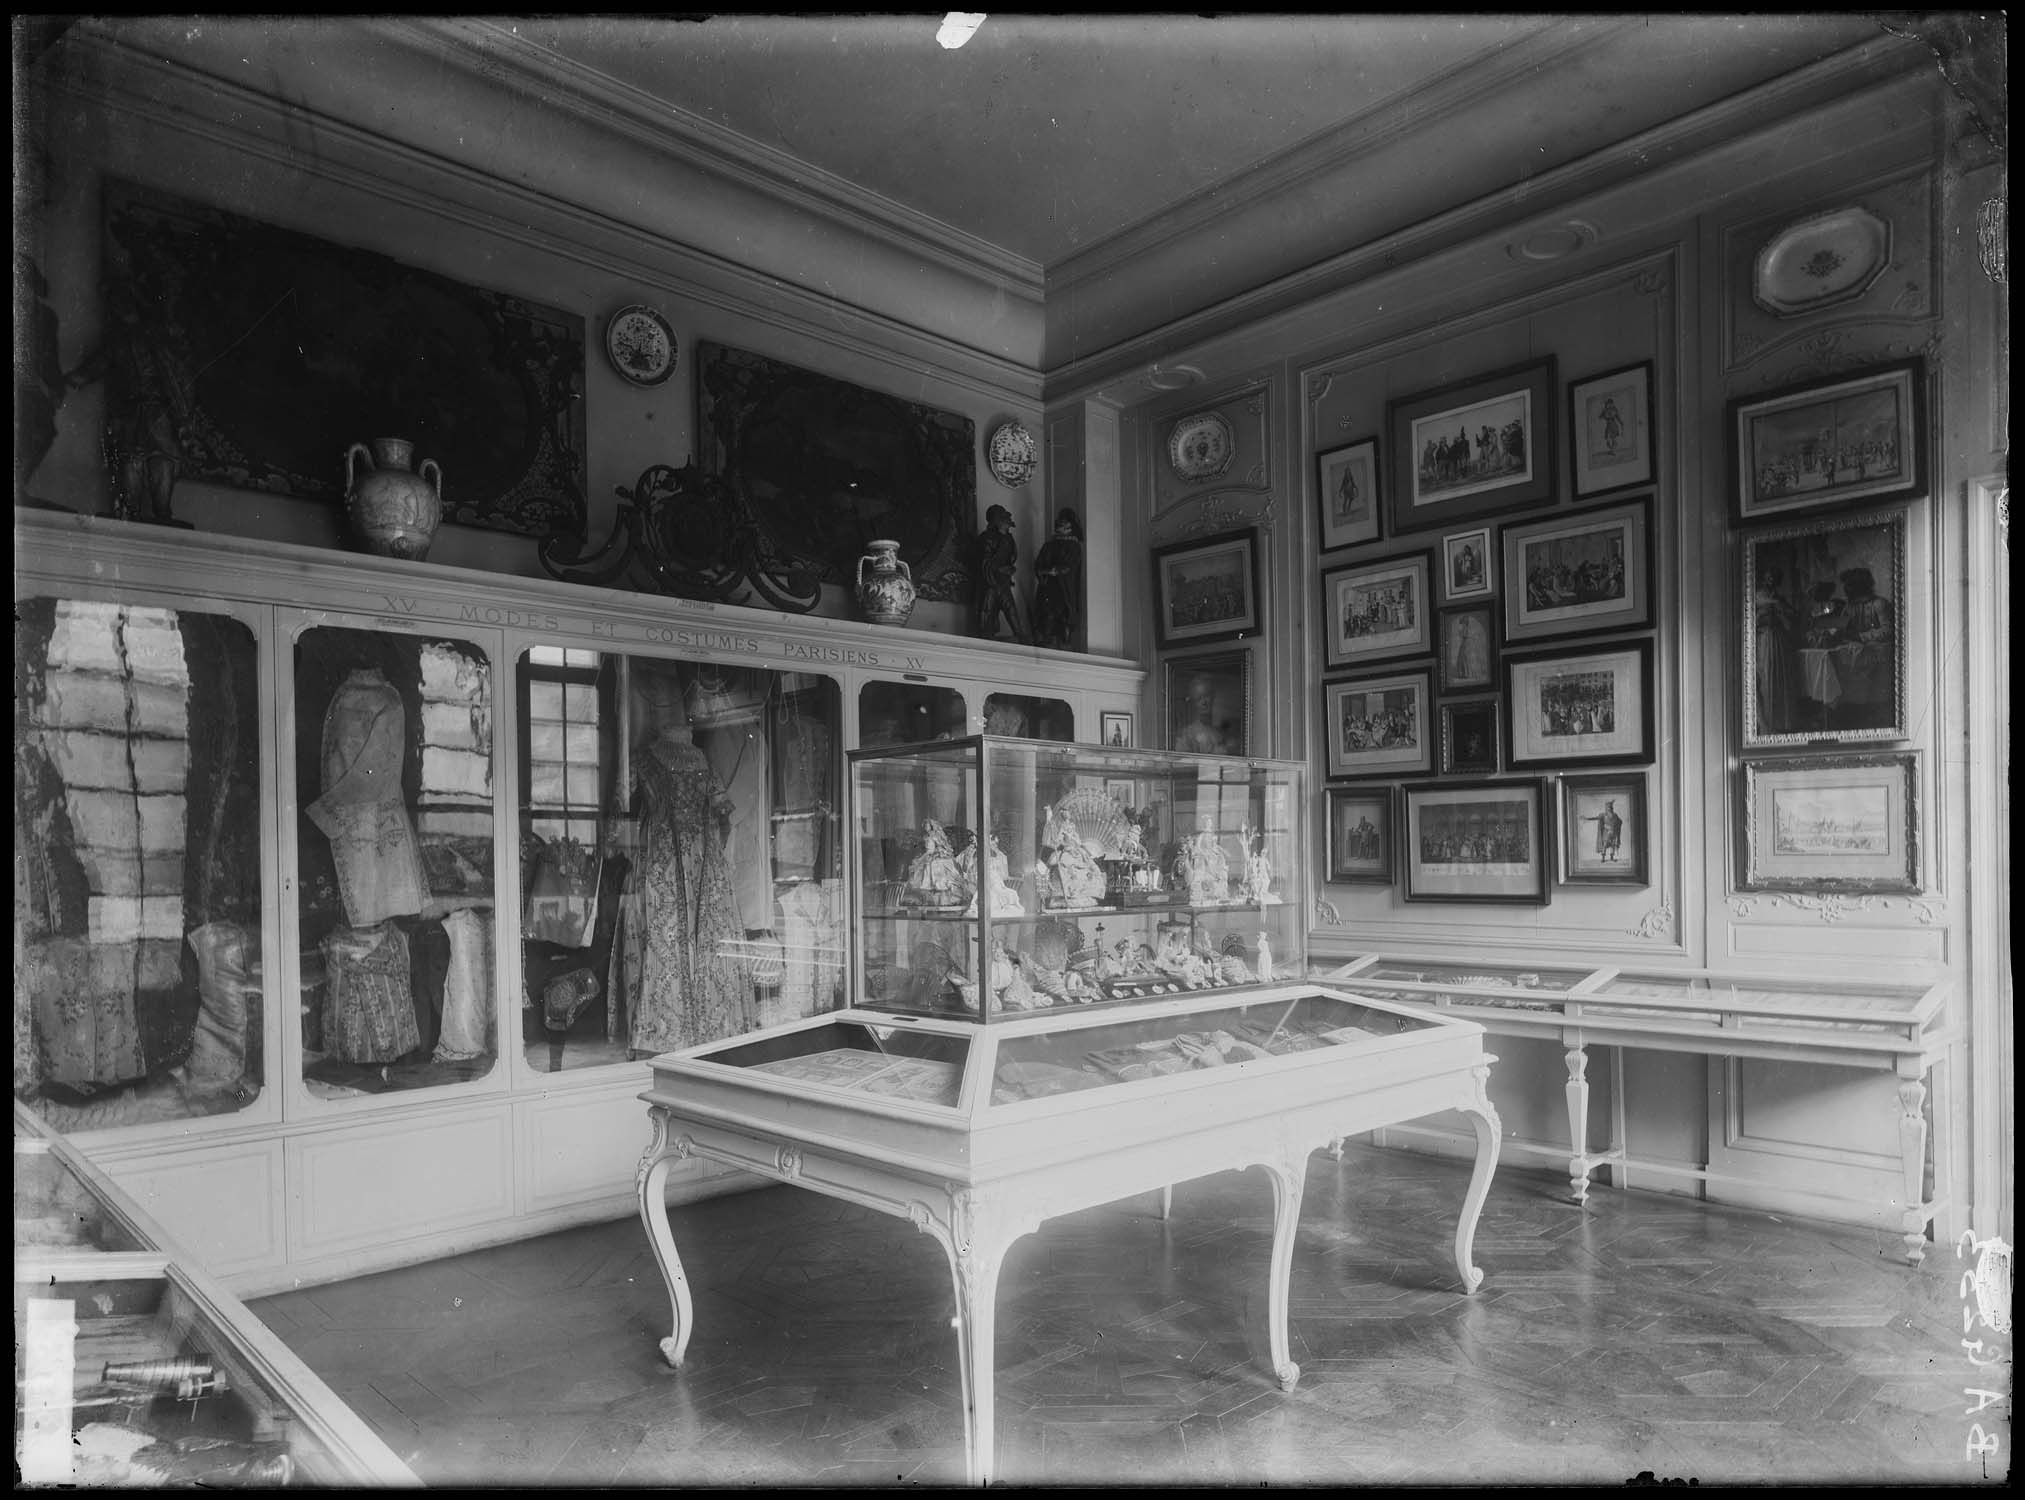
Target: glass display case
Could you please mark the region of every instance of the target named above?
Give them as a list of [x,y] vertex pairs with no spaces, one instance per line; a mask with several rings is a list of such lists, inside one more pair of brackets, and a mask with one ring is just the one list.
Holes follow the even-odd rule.
[[1305,767],[1299,763],[1055,743],[989,735],[852,752],[852,877],[857,892],[853,1003],[866,1009],[990,1022],[1050,1007],[1112,1004],[1205,991],[1237,991],[1302,974],[1305,964]]
[[13,1151],[16,1234],[14,1297],[17,1403],[17,1482],[32,1486],[245,1488],[416,1485],[414,1475],[240,1303],[187,1262],[97,1169],[37,1122],[17,1100]]

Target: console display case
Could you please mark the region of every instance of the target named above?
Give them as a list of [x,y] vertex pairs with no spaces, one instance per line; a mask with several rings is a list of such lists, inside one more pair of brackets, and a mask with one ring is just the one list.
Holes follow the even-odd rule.
[[[1898,1078],[1895,1125],[1900,1149],[1901,1194],[1893,1204],[1901,1219],[1908,1262],[1923,1259],[1926,1227],[1942,1204],[1926,1196],[1929,1078],[1958,1034],[1948,1023],[1948,980],[1867,983],[1697,969],[1653,970],[1499,963],[1373,953],[1338,967],[1318,969],[1318,977],[1364,994],[1427,1007],[1432,1014],[1469,1017],[1493,1032],[1557,1039],[1566,1051],[1571,1139],[1570,1180],[1576,1201],[1586,1197],[1590,1175],[1599,1166],[1640,1166],[1617,1140],[1603,1154],[1588,1152],[1587,1047],[1599,1045],[1889,1071]],[[1722,1172],[1702,1171],[1691,1175],[1720,1181]]]
[[415,1486],[415,1476],[257,1319],[189,1262],[99,1171],[15,1102],[14,1153],[16,1241],[14,1310],[17,1396],[17,1481],[31,1485],[225,1487]]
[[689,1292],[666,1214],[661,1182],[673,1162],[694,1159],[728,1165],[907,1218],[945,1249],[955,1288],[971,1479],[988,1479],[993,1463],[993,1338],[997,1276],[1008,1246],[1049,1218],[1227,1169],[1258,1165],[1272,1184],[1275,1212],[1268,1294],[1269,1370],[1288,1389],[1299,1379],[1287,1332],[1289,1267],[1310,1153],[1351,1135],[1453,1108],[1472,1119],[1478,1152],[1455,1232],[1454,1263],[1466,1291],[1481,1282],[1470,1248],[1500,1144],[1481,1025],[1305,982],[1304,767],[1291,763],[1082,746],[987,736],[854,752],[851,759],[852,1004],[837,1013],[657,1056],[646,1101],[655,1132],[637,1179],[642,1219],[670,1289],[672,1330],[661,1351],[680,1365],[693,1328]]
[[855,752],[851,756],[856,911],[855,992],[864,1008],[910,1014],[963,1016],[988,1025],[1023,1012],[1065,1005],[1113,1004],[1208,990],[1239,990],[1303,971],[1306,915],[1296,886],[1306,865],[1303,764],[1128,750],[983,736]]

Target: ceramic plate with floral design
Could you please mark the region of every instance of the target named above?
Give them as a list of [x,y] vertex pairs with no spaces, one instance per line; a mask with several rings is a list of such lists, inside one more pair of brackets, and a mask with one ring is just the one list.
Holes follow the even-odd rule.
[[614,369],[623,377],[636,385],[651,386],[665,381],[673,371],[677,352],[677,340],[669,323],[658,311],[644,305],[634,305],[619,309],[607,323],[605,342],[607,355]]
[[1187,481],[1198,481],[1219,476],[1228,468],[1234,455],[1234,434],[1228,421],[1218,412],[1208,411],[1185,417],[1177,422],[1170,435],[1169,446],[1170,463],[1178,476]]

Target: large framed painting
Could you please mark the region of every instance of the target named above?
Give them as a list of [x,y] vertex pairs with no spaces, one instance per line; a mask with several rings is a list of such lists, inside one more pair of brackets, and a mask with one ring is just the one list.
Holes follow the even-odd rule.
[[1157,643],[1162,648],[1236,639],[1259,631],[1261,618],[1255,533],[1247,529],[1160,547],[1154,554]]
[[1554,403],[1557,390],[1555,362],[1552,357],[1390,402],[1386,432],[1394,455],[1389,499],[1392,535],[1431,528],[1551,501],[1555,496]]
[[1320,514],[1320,550],[1329,551],[1364,542],[1375,541],[1379,535],[1380,487],[1377,439],[1368,438],[1316,455],[1317,492]]
[[1193,753],[1241,756],[1250,753],[1250,647],[1237,648],[1168,658],[1163,662],[1163,696],[1167,714],[1168,748]]
[[1361,665],[1386,658],[1427,654],[1433,645],[1430,603],[1432,553],[1421,553],[1329,570],[1321,578],[1326,669]]
[[1811,893],[1916,893],[1921,889],[1919,843],[1918,758],[1913,751],[1744,759],[1740,768],[1739,816],[1741,820],[1739,890],[1798,890]]
[[975,425],[970,418],[742,350],[705,342],[697,352],[698,443],[703,470],[726,481],[759,531],[763,550],[807,570],[822,583],[850,587],[872,539],[894,539],[922,600],[967,600],[971,581],[969,551],[977,525]]
[[1405,899],[1413,902],[1436,901],[1547,905],[1551,897],[1550,860],[1544,813],[1544,782],[1530,779],[1410,784],[1401,787],[1401,840]]
[[1570,383],[1568,390],[1571,487],[1576,500],[1589,500],[1632,490],[1651,484],[1654,474],[1652,364],[1648,361]]
[[1433,723],[1430,693],[1430,671],[1424,669],[1367,675],[1322,683],[1326,773],[1331,779],[1424,773],[1432,769]]
[[1654,758],[1654,649],[1650,638],[1607,647],[1504,657],[1505,695],[1508,704],[1506,762],[1511,769],[1646,764]]
[[1747,531],[1742,538],[1742,743],[1746,749],[1800,744],[1897,740],[1907,738],[1907,653],[1903,627],[1906,610],[1908,510],[1896,508]]
[[160,491],[147,499],[123,492],[120,503],[164,521],[175,483],[187,481],[342,505],[347,485],[346,454],[352,444],[402,438],[440,471],[444,520],[544,538],[585,533],[584,319],[575,313],[478,287],[374,253],[259,222],[121,181],[107,180],[103,194],[108,446],[119,478],[155,474]]
[[1861,372],[1788,387],[1728,404],[1730,453],[1736,519],[1746,523],[1814,507],[1916,498],[1926,492],[1927,398],[1924,360],[1914,358]]
[[1392,885],[1394,878],[1393,793],[1389,786],[1331,787],[1326,789],[1328,832],[1327,880],[1334,883]]
[[1647,498],[1528,523],[1507,525],[1500,529],[1506,584],[1504,633],[1508,643],[1573,633],[1590,634],[1649,625],[1652,619],[1651,499]]

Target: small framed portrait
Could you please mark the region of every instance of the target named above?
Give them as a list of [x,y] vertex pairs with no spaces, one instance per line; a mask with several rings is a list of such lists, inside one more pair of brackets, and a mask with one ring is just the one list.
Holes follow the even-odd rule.
[[1926,491],[1927,402],[1924,360],[1911,359],[1862,372],[1785,388],[1729,404],[1731,459],[1737,521],[1749,522],[1818,506],[1917,498]]
[[1487,603],[1441,610],[1439,617],[1438,681],[1443,692],[1471,692],[1496,688],[1497,643],[1495,606]]
[[1644,362],[1568,384],[1570,436],[1571,490],[1578,501],[1613,495],[1652,484],[1655,468],[1652,422],[1652,363]]
[[1648,625],[1652,620],[1651,498],[1646,498],[1537,522],[1504,526],[1500,532],[1507,589],[1505,597],[1505,640],[1512,642],[1572,633],[1596,633]]
[[1429,670],[1423,668],[1323,682],[1322,686],[1326,768],[1329,778],[1426,773],[1431,769],[1433,728]]
[[1645,886],[1649,884],[1646,779],[1645,773],[1601,773],[1560,777],[1560,881],[1569,884]]
[[1551,894],[1543,817],[1544,791],[1541,779],[1406,784],[1401,789],[1401,844],[1405,900],[1547,905]]
[[1119,748],[1128,748],[1135,745],[1134,716],[1130,711],[1101,711],[1100,716],[1100,743],[1106,747]]
[[1908,737],[1906,619],[1908,510],[1897,507],[1745,532],[1742,539],[1742,743],[1745,749],[1814,743],[1896,740]]
[[1388,404],[1387,434],[1393,458],[1389,490],[1390,530],[1394,536],[1548,502],[1555,498],[1553,403],[1558,390],[1555,361],[1551,358],[1408,396]]
[[1650,638],[1598,649],[1505,656],[1503,664],[1508,715],[1506,761],[1510,768],[1650,764],[1654,754],[1654,648]]
[[1395,657],[1426,654],[1433,648],[1429,587],[1432,553],[1420,552],[1400,557],[1328,570],[1321,575],[1326,669],[1353,666]]
[[1499,768],[1499,698],[1490,697],[1481,699],[1446,701],[1439,704],[1439,770],[1442,775],[1495,775]]
[[1381,498],[1377,438],[1367,438],[1316,455],[1317,494],[1320,511],[1320,551],[1328,551],[1378,539]]
[[1240,638],[1258,632],[1261,618],[1255,532],[1248,529],[1161,547],[1154,553],[1157,638],[1159,648]]
[[1838,754],[1774,759],[1745,757],[1740,767],[1740,891],[1777,890],[1822,893],[1917,893],[1922,889],[1918,837],[1918,759],[1915,751]]
[[1167,659],[1162,666],[1169,748],[1199,754],[1248,755],[1250,738],[1250,649],[1242,648]]
[[1327,787],[1328,845],[1327,880],[1337,883],[1390,885],[1394,882],[1393,789],[1389,786],[1367,788]]
[[1441,602],[1452,604],[1494,595],[1497,590],[1496,558],[1492,548],[1490,527],[1485,526],[1451,534],[1443,538],[1440,555]]

